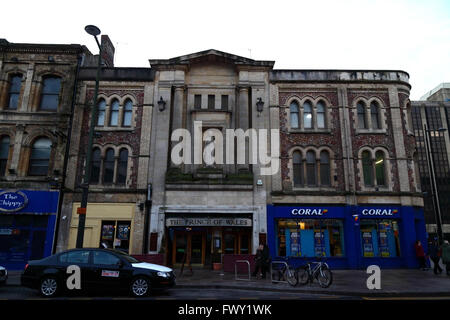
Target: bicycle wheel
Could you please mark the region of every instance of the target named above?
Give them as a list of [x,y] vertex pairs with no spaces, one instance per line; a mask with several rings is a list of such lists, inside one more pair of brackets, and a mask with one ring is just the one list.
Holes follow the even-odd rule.
[[325,266],[324,266],[320,268],[318,272],[317,277],[319,284],[321,287],[326,288],[330,286],[332,282],[332,273],[330,269]]
[[297,269],[297,279],[298,283],[302,284],[303,285],[307,284],[309,280],[309,270],[308,266],[304,266]]
[[289,284],[294,287],[297,285],[298,281],[297,275],[295,270],[290,268],[287,268],[286,273],[286,279]]

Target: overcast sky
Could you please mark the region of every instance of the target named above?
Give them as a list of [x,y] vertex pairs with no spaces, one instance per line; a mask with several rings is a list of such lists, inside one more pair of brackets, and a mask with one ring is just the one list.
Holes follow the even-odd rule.
[[238,0],[216,1],[212,0],[200,1],[138,1],[134,0],[84,1],[21,0],[17,1],[4,1],[1,6],[0,37],[12,42],[45,43],[72,43],[85,44],[94,54],[98,51],[94,39],[85,33],[84,26],[88,24],[96,24],[103,33],[109,35],[116,49],[115,66],[149,67],[148,59],[170,58],[212,48],[254,59],[275,60],[275,69],[398,69],[409,72],[412,87],[411,99],[416,100],[442,82],[450,82],[450,0],[434,1],[363,1],[303,1],[267,0],[253,1]]

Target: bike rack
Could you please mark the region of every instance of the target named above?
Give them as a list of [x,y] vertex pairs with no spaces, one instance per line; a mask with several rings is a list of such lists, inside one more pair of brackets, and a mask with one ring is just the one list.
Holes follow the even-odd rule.
[[[282,261],[272,261],[270,271],[271,277],[271,281],[274,282],[283,283],[287,283],[287,280],[274,280],[273,277],[273,265],[276,264],[281,264],[286,266],[286,271],[289,267],[287,263],[288,262]],[[277,271],[279,271],[278,269]]]
[[[250,281],[251,279],[250,266],[250,262],[247,260],[236,260],[235,263],[235,280],[237,280]],[[247,264],[248,272],[248,278],[238,278],[237,269],[237,264],[239,263],[245,263]]]

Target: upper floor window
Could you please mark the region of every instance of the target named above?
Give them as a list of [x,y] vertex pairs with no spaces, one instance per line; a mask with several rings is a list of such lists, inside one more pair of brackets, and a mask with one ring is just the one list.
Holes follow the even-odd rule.
[[113,184],[114,174],[115,161],[114,156],[114,150],[110,148],[106,150],[106,152],[104,161],[103,176],[103,182],[106,184]]
[[328,186],[331,184],[330,177],[330,162],[329,153],[326,151],[322,151],[320,154],[320,181],[321,185]]
[[18,74],[17,75],[13,75],[10,80],[9,93],[8,105],[8,109],[15,110],[18,108],[18,105],[21,88],[22,79],[22,75]]
[[303,110],[304,116],[303,114],[304,122],[303,120],[304,126],[304,128],[308,129],[309,128],[313,128],[313,121],[312,106],[310,102],[308,101],[306,101],[303,105]]
[[10,145],[10,137],[8,136],[2,136],[0,140],[0,176],[5,176],[7,163],[8,162]]
[[377,102],[373,101],[370,105],[371,118],[372,126],[373,129],[381,129],[380,116],[379,107]]
[[126,148],[122,148],[119,153],[119,156],[117,170],[117,184],[125,184],[126,182],[127,173],[128,157],[128,151]]
[[213,110],[215,109],[215,96],[213,95],[208,95],[208,109]]
[[361,101],[360,100],[357,104],[357,108],[358,124],[358,128],[361,129],[367,129],[366,116],[366,109],[365,104]]
[[319,101],[317,105],[317,127],[320,129],[326,128],[326,121],[325,106],[323,102],[321,101]]
[[224,110],[228,110],[228,95],[222,95],[221,98],[221,109]]
[[47,77],[43,79],[43,86],[41,96],[40,110],[56,111],[59,103],[59,97],[61,86],[61,78],[57,77]]
[[122,125],[125,126],[131,126],[132,116],[132,111],[133,105],[131,100],[129,99],[127,99],[124,105],[123,118]]
[[98,107],[97,122],[97,126],[104,126],[105,118],[106,107],[106,103],[104,99],[101,99],[98,103]]
[[297,102],[295,101],[293,101],[290,105],[290,112],[291,128],[299,128],[299,106]]
[[92,161],[91,174],[90,183],[94,184],[99,183],[100,176],[101,160],[101,152],[99,148],[94,148],[92,155]]
[[201,104],[202,106],[201,99],[201,95],[194,95],[194,108],[197,109],[201,109]]
[[385,152],[378,150],[375,154],[375,158],[372,158],[372,153],[367,150],[362,152],[362,162],[364,185],[367,186],[387,186],[386,177],[386,159]]
[[315,150],[310,150],[305,153],[305,159],[302,158],[302,151],[297,150],[292,153],[293,176],[294,187],[314,186],[324,186],[326,187],[331,186],[331,166],[330,153],[325,150],[321,150],[319,159],[315,158],[317,154]]
[[114,99],[111,105],[110,116],[110,123],[109,121],[110,126],[116,126],[118,125],[119,113],[119,101],[116,99]]
[[308,151],[306,154],[306,161],[307,171],[306,169],[307,184],[310,186],[315,186],[316,184],[316,164],[315,153],[312,151]]
[[300,152],[301,151],[295,151],[293,154],[293,176],[294,186],[301,186],[304,184],[303,179],[303,175],[302,156]]
[[369,151],[364,151],[362,154],[362,164],[363,168],[364,184],[367,186],[372,186],[373,184],[373,179],[372,160],[371,155]]
[[384,186],[386,185],[385,176],[385,157],[384,152],[380,151],[377,151],[375,155],[375,170],[376,184],[380,186]]
[[49,165],[51,150],[51,143],[50,139],[46,138],[39,138],[33,143],[31,151],[29,167],[29,175],[36,175],[40,176],[48,174]]

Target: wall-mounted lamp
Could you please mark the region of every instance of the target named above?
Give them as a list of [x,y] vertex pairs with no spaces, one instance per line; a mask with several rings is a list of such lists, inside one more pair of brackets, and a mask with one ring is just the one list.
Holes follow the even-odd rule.
[[159,102],[158,100],[158,103],[159,111],[161,111],[161,112],[165,110],[165,107],[166,103],[163,99],[161,95]]
[[256,104],[257,110],[260,114],[263,110],[264,102],[263,103],[262,98],[258,98]]

